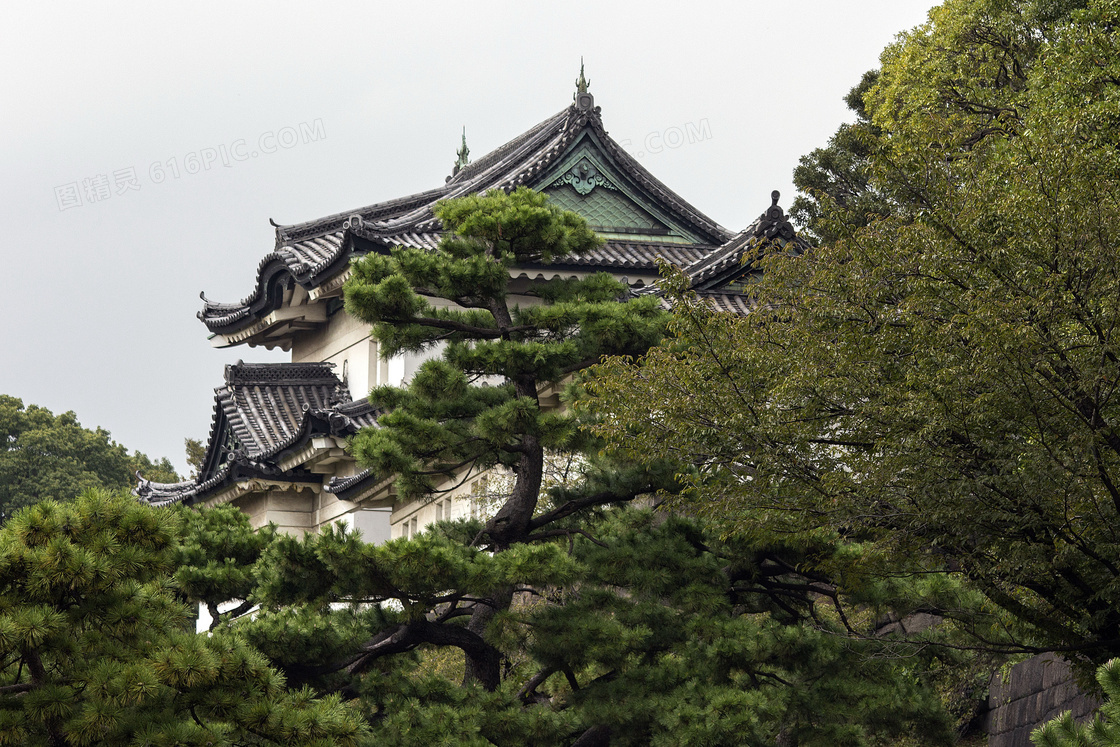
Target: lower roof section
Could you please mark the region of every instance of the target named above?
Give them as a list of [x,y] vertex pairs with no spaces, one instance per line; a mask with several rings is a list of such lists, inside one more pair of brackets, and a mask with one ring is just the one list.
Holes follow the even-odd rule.
[[376,426],[377,413],[366,400],[351,400],[343,382],[333,373],[333,363],[240,364],[225,367],[225,385],[216,389],[212,427],[199,475],[194,479],[169,485],[142,479],[134,492],[143,501],[160,506],[183,502],[188,504],[204,501],[241,483],[260,482],[322,486],[327,476],[334,475],[343,462],[348,468],[353,461],[345,452],[346,439],[362,428]]

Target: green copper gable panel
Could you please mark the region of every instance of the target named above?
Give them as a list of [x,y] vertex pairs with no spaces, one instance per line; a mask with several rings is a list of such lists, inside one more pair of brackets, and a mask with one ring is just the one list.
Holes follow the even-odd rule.
[[632,201],[623,196],[616,190],[599,187],[590,191],[586,194],[581,194],[570,184],[560,184],[544,190],[552,202],[563,209],[576,212],[585,218],[595,230],[603,232],[618,232],[664,236],[669,233],[667,227],[656,220]]
[[633,183],[605,152],[593,134],[588,132],[571,145],[559,162],[531,186],[546,193],[561,208],[574,211],[585,217],[596,231],[608,238],[669,243],[705,243],[701,237],[695,235],[664,213],[642,189]]

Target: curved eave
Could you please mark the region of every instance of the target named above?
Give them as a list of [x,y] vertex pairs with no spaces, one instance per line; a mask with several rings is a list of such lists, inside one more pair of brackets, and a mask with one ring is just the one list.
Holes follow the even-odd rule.
[[241,344],[246,344],[271,348],[278,347],[285,351],[290,350],[294,333],[313,329],[327,321],[326,303],[316,302],[311,304],[278,308],[244,328],[225,334],[216,334],[211,337],[211,346],[218,348],[223,348]]
[[354,502],[364,501],[368,503],[371,498],[376,502],[391,506],[397,494],[395,489],[396,475],[386,477],[365,468],[353,476],[332,479],[324,488],[325,492],[335,495],[339,500]]
[[[336,463],[353,459],[345,451],[345,437],[361,428],[373,425],[376,413],[358,403],[340,407],[331,412],[311,410],[306,411],[298,431],[272,449],[246,461],[227,461],[218,468],[209,479],[166,484],[142,480],[134,492],[141,500],[158,507],[181,503],[188,505],[226,502],[215,498],[246,484],[264,481],[274,487],[312,487],[317,490],[322,487],[322,476],[332,473]],[[240,488],[240,494],[252,491]],[[345,415],[348,408],[354,416]]]
[[249,295],[236,304],[210,303],[203,294],[204,306],[197,316],[214,335],[230,335],[241,331],[292,301],[297,288],[302,290],[301,297],[306,297],[326,279],[336,274],[345,267],[353,251],[354,238],[348,230],[334,236],[305,241],[301,252],[292,247],[269,253],[258,265],[255,287]]

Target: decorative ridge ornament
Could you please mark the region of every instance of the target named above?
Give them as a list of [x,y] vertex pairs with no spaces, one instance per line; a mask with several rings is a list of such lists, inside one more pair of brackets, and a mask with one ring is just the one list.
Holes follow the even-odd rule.
[[465,126],[463,126],[462,139],[460,149],[456,152],[457,160],[453,168],[452,177],[456,174],[464,167],[469,164],[469,149],[466,142],[465,135]]
[[591,82],[585,77],[584,70],[584,60],[581,55],[581,64],[579,78],[576,80],[577,94],[583,93],[587,93]]
[[280,385],[322,385],[335,388],[341,383],[333,371],[335,364],[327,362],[305,363],[247,363],[239,362],[225,367],[225,382],[227,386]]
[[590,80],[585,77],[583,56],[581,56],[580,74],[576,82],[576,91],[573,95],[573,99],[577,110],[585,111],[593,109],[594,105],[593,97],[588,91],[590,84]]
[[796,233],[781,207],[777,205],[781,194],[777,189],[771,193],[772,204],[759,218],[752,235],[757,238],[778,239],[785,241],[793,240]]

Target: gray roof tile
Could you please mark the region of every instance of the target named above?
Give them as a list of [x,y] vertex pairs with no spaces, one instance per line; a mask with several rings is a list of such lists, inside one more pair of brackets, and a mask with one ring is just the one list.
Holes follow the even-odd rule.
[[183,501],[192,502],[242,477],[280,474],[278,463],[286,453],[305,444],[314,434],[349,436],[361,428],[375,425],[377,413],[365,400],[350,400],[341,381],[333,373],[333,364],[321,363],[280,364],[238,364],[226,367],[226,385],[215,390],[215,408],[202,473],[198,479],[172,484],[161,484],[142,479],[135,492],[142,499],[157,506]]

